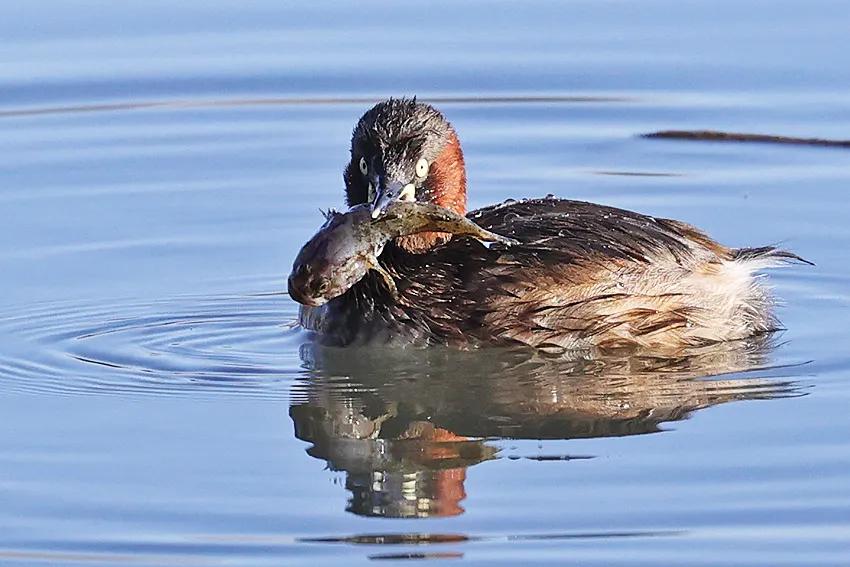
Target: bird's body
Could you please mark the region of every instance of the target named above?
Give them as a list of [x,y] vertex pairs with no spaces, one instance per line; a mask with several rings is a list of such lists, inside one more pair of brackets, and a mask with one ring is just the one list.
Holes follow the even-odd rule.
[[[799,257],[772,247],[734,249],[723,246],[688,224],[595,204],[549,197],[502,203],[471,212],[467,217],[488,231],[520,241],[518,245],[486,247],[474,239],[435,232],[402,236],[386,246],[378,258],[382,270],[392,278],[397,291],[391,292],[380,275],[370,272],[343,294],[318,307],[302,307],[300,320],[303,326],[317,332],[321,342],[340,345],[377,341],[436,343],[467,347],[481,345],[518,345],[562,349],[642,347],[664,349],[741,339],[777,329],[769,291],[755,278],[757,270]],[[351,161],[345,173],[348,204],[373,203],[373,217],[379,216],[390,201],[398,199],[434,203],[463,214],[466,206],[465,170],[459,142],[453,129],[433,107],[408,100],[392,100],[381,103],[365,114],[354,130]],[[295,298],[305,290],[289,290]]]
[[465,347],[483,344],[525,345],[542,348],[613,348],[633,346],[655,348],[739,339],[776,329],[769,292],[752,277],[756,270],[794,257],[772,248],[734,250],[722,246],[687,224],[589,203],[551,198],[503,203],[471,212],[468,217],[489,231],[520,240],[520,245],[486,247],[471,238],[457,237],[424,253],[411,253],[398,246],[388,246],[378,260],[395,281],[398,292],[394,298],[377,275],[369,274],[343,295],[318,308],[302,307],[302,324],[319,333],[323,342],[341,345],[379,340],[447,344]]

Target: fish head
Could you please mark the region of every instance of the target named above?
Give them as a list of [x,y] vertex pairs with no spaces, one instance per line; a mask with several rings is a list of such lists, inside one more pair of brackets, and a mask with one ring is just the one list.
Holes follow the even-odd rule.
[[326,216],[326,222],[319,230],[302,248],[294,261],[292,271],[288,279],[288,293],[295,301],[308,306],[319,306],[343,294],[363,278],[376,261],[386,242],[379,234],[368,231],[369,209],[364,206],[346,213],[330,211]]

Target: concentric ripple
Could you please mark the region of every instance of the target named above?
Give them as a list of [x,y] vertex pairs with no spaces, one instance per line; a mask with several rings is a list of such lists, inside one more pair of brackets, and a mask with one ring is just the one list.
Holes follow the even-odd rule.
[[227,393],[268,398],[284,398],[293,379],[302,374],[297,345],[303,337],[293,326],[296,315],[295,307],[279,293],[211,296],[184,296],[169,300],[148,302],[78,303],[50,303],[28,308],[26,312],[0,315],[0,332],[13,340],[5,344],[0,359],[0,388],[9,391],[118,394],[137,393],[166,395]]

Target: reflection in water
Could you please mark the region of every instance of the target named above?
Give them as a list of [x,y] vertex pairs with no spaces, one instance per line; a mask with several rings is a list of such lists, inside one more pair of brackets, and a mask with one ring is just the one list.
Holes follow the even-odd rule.
[[[312,373],[295,387],[290,412],[298,438],[311,443],[308,454],[327,461],[332,470],[346,471],[346,487],[352,494],[347,510],[359,515],[395,517],[451,516],[461,513],[467,467],[498,456],[499,449],[486,439],[568,439],[633,435],[657,432],[661,423],[687,418],[692,411],[731,401],[796,395],[793,383],[776,377],[777,369],[766,367],[773,342],[771,336],[663,355],[638,353],[600,356],[587,353],[558,358],[527,350],[458,352],[445,349],[331,348],[306,343],[300,350],[303,362]],[[583,456],[549,455],[534,457],[543,460],[579,458]],[[747,371],[745,376],[729,374]]]

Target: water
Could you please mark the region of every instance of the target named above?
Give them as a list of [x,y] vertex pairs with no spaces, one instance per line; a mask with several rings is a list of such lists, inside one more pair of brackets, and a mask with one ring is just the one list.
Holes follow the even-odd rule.
[[[847,344],[850,152],[832,148],[646,140],[638,134],[665,129],[707,129],[828,138],[850,138],[850,76],[845,57],[850,8],[840,2],[656,2],[355,4],[207,3],[5,3],[0,10],[0,413],[0,564],[359,564],[374,559],[457,559],[475,563],[840,565],[850,556],[850,428]],[[818,264],[773,273],[786,331],[771,340],[692,352],[677,360],[629,359],[598,361],[515,353],[318,348],[291,325],[298,309],[281,291],[293,256],[321,221],[318,209],[342,204],[341,174],[353,122],[375,99],[413,93],[442,107],[460,133],[467,158],[473,207],[510,197],[558,194],[690,221],[729,245],[783,244]]]

